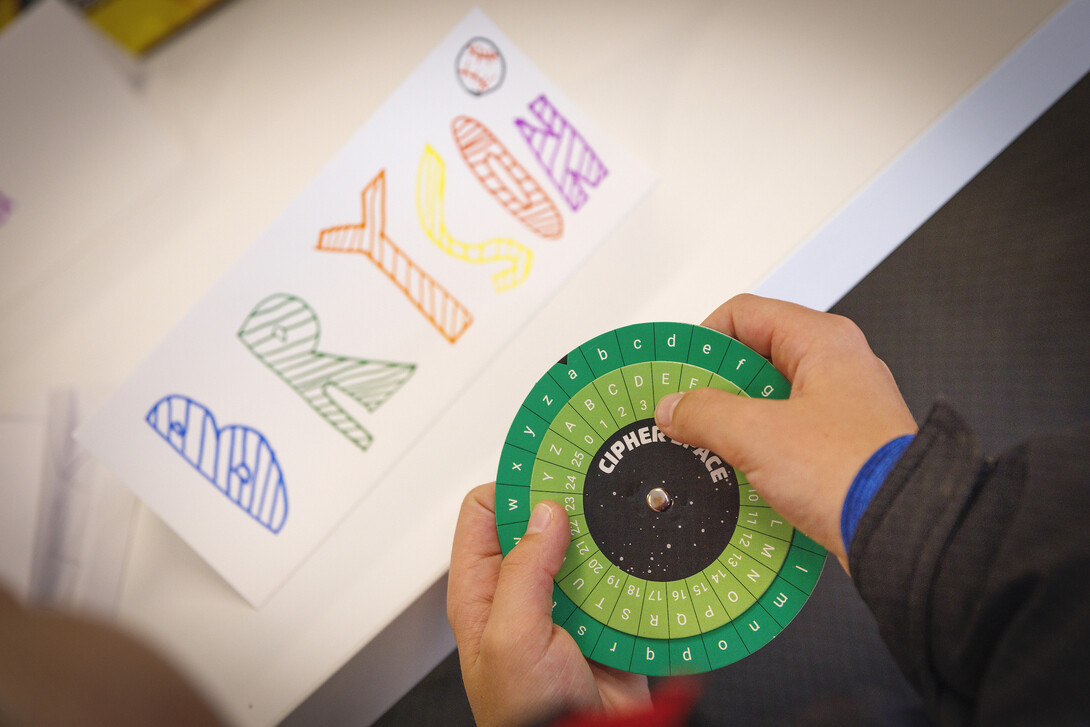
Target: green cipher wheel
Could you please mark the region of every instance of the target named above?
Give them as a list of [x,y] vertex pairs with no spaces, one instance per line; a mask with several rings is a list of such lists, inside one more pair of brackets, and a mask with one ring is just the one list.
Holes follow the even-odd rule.
[[653,423],[655,404],[666,394],[708,386],[746,397],[787,398],[791,385],[767,360],[736,340],[707,328],[679,323],[647,323],[620,328],[598,336],[570,352],[540,378],[522,404],[506,437],[497,474],[496,517],[501,548],[505,556],[524,534],[531,509],[542,499],[562,503],[569,517],[572,541],[554,584],[553,620],[568,631],[589,659],[630,672],[658,676],[709,671],[733,663],[763,647],[789,623],[809,597],[823,568],[826,552],[771,509],[737,469],[712,452],[669,440]]

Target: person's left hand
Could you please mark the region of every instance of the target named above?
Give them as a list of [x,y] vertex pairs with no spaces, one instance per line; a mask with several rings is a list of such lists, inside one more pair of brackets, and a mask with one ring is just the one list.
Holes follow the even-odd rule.
[[463,681],[478,727],[528,724],[567,709],[603,709],[617,712],[650,704],[647,678],[587,662],[571,636],[551,620],[553,580],[561,565],[570,540],[569,520],[560,504],[545,501],[534,508],[525,535],[504,559],[496,532],[494,483],[472,489],[463,502],[453,544],[447,596],[447,614],[457,642]]

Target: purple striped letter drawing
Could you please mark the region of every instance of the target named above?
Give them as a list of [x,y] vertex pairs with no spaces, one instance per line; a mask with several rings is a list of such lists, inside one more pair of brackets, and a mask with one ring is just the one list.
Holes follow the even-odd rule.
[[587,187],[596,187],[608,175],[608,170],[595,152],[581,135],[550,102],[542,93],[528,107],[536,118],[536,123],[516,117],[515,123],[521,134],[572,210],[577,212],[588,200]]

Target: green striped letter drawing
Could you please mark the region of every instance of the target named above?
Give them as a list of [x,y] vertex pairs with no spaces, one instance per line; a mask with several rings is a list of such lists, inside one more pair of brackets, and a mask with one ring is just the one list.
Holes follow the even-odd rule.
[[300,394],[310,406],[361,450],[366,451],[373,441],[372,435],[337,402],[338,394],[344,394],[372,413],[401,388],[415,370],[414,364],[362,360],[318,351],[320,327],[316,313],[303,299],[283,293],[277,293],[262,300],[247,317],[238,332],[239,339],[268,367]]

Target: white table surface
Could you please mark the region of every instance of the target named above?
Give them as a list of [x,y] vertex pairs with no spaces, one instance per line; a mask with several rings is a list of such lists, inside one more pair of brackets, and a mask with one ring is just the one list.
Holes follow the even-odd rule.
[[[184,671],[231,723],[276,724],[367,643],[375,677],[359,685],[362,723],[374,719],[454,645],[441,618],[441,589],[429,588],[444,576],[457,509],[465,490],[492,477],[504,433],[526,390],[555,358],[603,330],[643,320],[699,321],[725,298],[756,285],[1063,4],[1058,0],[977,0],[972,2],[847,0],[745,3],[560,0],[552,3],[481,2],[481,7],[575,102],[660,176],[658,186],[411,451],[263,609],[255,611],[150,512],[140,511],[117,617],[121,625],[147,638]],[[92,235],[32,293],[0,308],[0,411],[51,385],[117,386],[463,15],[471,6],[424,0],[384,3],[347,0],[234,0],[147,57],[138,95],[189,156],[184,169]],[[448,497],[422,503],[398,496],[421,475],[449,479]],[[385,628],[424,593],[405,641],[381,637]]]

